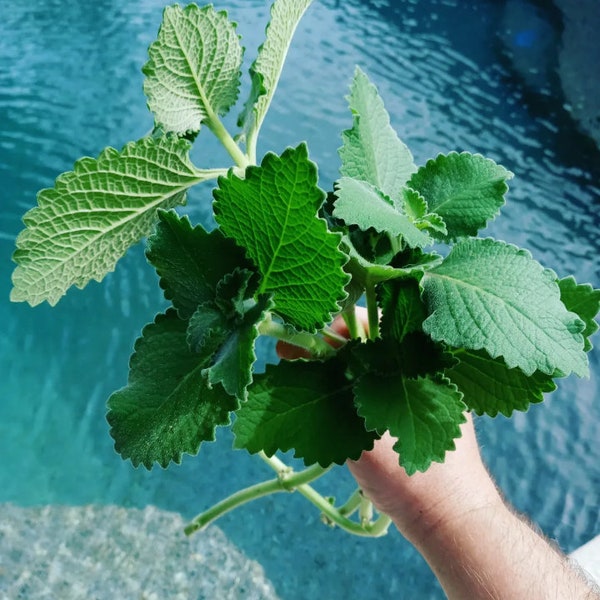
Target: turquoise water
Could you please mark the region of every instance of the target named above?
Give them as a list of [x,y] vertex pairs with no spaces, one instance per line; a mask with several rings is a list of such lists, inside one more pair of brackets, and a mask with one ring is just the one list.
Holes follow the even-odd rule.
[[[140,68],[161,20],[161,1],[73,3],[51,0],[16,3],[0,0],[0,260],[0,456],[0,500],[25,505],[48,503],[116,503],[127,506],[155,505],[191,516],[237,488],[271,475],[260,463],[240,452],[230,452],[231,439],[226,435],[167,471],[137,471],[114,454],[104,418],[106,396],[126,382],[128,356],[139,330],[164,306],[153,271],[146,266],[141,248],[133,249],[103,283],[72,291],[54,308],[9,304],[11,255],[23,212],[34,205],[36,190],[49,185],[81,155],[96,156],[105,145],[120,146],[147,133],[153,123],[145,107]],[[516,174],[503,217],[489,226],[489,234],[530,249],[536,258],[562,275],[572,272],[581,280],[600,286],[600,155],[575,128],[548,93],[531,97],[503,60],[496,32],[502,20],[502,3],[494,1],[345,2],[316,0],[299,29],[258,150],[280,150],[307,139],[312,157],[320,164],[321,185],[326,189],[337,176],[339,132],[350,125],[344,97],[356,63],[378,84],[395,125],[420,164],[440,151],[474,150],[500,162]],[[507,497],[569,551],[599,532],[600,452],[597,444],[600,418],[600,351],[593,350],[591,380],[568,380],[543,404],[513,418],[477,421],[486,459]],[[380,540],[361,540],[322,526],[312,507],[293,495],[260,500],[219,522],[229,537],[251,557],[260,561],[283,599],[326,598],[439,598],[440,592],[426,565],[395,532]],[[251,60],[267,20],[266,1],[232,0],[217,7],[230,9]],[[193,219],[210,225],[209,194],[206,188],[193,191],[189,202]],[[198,166],[218,165],[223,156],[208,136],[195,150]],[[515,43],[535,46],[537,34],[524,26]],[[350,479],[342,468],[329,481],[349,493]],[[260,361],[271,359],[271,349],[265,346]]]

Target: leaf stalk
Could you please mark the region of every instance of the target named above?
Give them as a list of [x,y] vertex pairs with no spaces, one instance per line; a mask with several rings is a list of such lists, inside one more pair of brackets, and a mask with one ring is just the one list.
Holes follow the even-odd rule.
[[278,322],[274,321],[270,312],[265,319],[259,324],[258,329],[260,334],[270,336],[306,350],[315,358],[326,358],[335,355],[335,349],[321,337],[318,335],[302,331],[299,332],[290,327]]

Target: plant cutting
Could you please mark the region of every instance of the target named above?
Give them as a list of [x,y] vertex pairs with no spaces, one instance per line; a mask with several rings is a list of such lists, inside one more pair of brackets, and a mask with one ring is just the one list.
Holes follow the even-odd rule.
[[[600,291],[543,267],[527,251],[503,241],[477,236],[502,208],[512,173],[488,158],[467,152],[440,154],[419,167],[395,131],[375,84],[357,67],[350,85],[348,127],[341,135],[340,176],[332,190],[322,191],[306,143],[295,143],[280,154],[257,155],[257,143],[296,28],[312,0],[274,0],[264,40],[250,69],[250,93],[241,106],[236,131],[230,132],[220,119],[238,104],[243,53],[236,25],[212,6],[168,6],[145,67],[144,91],[156,125],[149,135],[118,150],[108,147],[96,158],[82,158],[50,188],[39,192],[38,205],[26,214],[14,255],[12,300],[55,305],[70,287],[102,280],[131,246],[146,238],[146,256],[171,307],[144,327],[134,347],[127,385],[109,396],[107,419],[117,452],[137,467],[180,463],[184,454],[196,455],[221,427],[232,427],[235,447],[257,455],[275,471],[275,478],[244,489],[203,512],[186,529],[187,534],[202,528],[230,510],[265,494],[296,490],[319,508],[326,522],[362,536],[381,536],[391,523],[386,515],[376,515],[359,490],[340,506],[318,493],[310,483],[347,459],[356,459],[387,431],[397,440],[398,461],[409,475],[424,470],[453,450],[466,411],[493,416],[526,410],[556,388],[555,380],[570,375],[587,376],[591,335],[597,330]],[[299,347],[307,358],[267,365],[265,373],[254,373],[256,341],[266,335]],[[194,185],[214,180],[211,202],[217,227],[210,232],[185,216],[186,192]],[[219,140],[232,160],[220,168],[197,167],[189,158],[192,145],[201,144],[207,130]],[[301,471],[290,468],[275,453],[290,451],[306,465]],[[345,319],[350,339],[340,337],[330,325],[336,317]],[[367,305],[368,328],[355,318],[358,303]]]

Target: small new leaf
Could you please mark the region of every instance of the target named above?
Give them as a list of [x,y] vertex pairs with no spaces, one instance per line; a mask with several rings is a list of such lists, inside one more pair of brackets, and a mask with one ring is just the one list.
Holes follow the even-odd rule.
[[348,101],[353,115],[353,128],[342,133],[343,145],[339,151],[342,162],[340,171],[343,176],[364,181],[381,190],[383,194],[393,199],[399,198],[404,185],[416,169],[410,151],[399,138],[390,124],[390,119],[376,88],[363,71],[357,68],[354,76]]
[[572,372],[582,377],[588,373],[587,357],[583,349],[583,335],[584,323],[561,302],[559,289],[554,274],[535,261],[529,253],[514,246],[487,238],[464,240],[455,245],[442,263],[424,273],[421,283],[429,315],[422,327],[434,340],[445,342],[453,347],[474,350],[485,349],[492,358],[503,357],[509,368],[520,367],[528,376],[538,370],[552,376],[557,370],[566,375]]
[[257,266],[262,278],[258,293],[273,294],[274,310],[287,321],[298,328],[310,331],[321,328],[339,308],[339,304],[345,296],[344,287],[348,279],[342,268],[348,257],[339,250],[341,236],[328,231],[325,221],[316,215],[325,195],[317,186],[317,169],[308,158],[306,146],[302,144],[297,149],[288,149],[279,157],[271,153],[266,155],[260,167],[249,167],[243,179],[232,173],[219,179],[219,188],[214,191],[215,200],[214,207],[215,217],[224,234],[246,249],[247,254]]
[[386,377],[370,374],[361,378],[355,386],[356,401],[359,415],[364,417],[367,429],[375,431],[381,436],[386,430],[399,440],[393,445],[399,456],[399,462],[409,475],[426,470],[432,462],[443,462],[446,452],[455,448],[454,438],[460,437],[460,424],[466,421],[463,412],[467,409],[461,399],[462,395],[452,383],[441,377],[408,378],[401,375]]
[[202,442],[215,440],[215,427],[229,424],[230,412],[237,408],[238,402],[220,386],[209,386],[202,370],[207,366],[206,359],[190,350],[186,341],[187,323],[179,318],[174,310],[170,309],[166,314],[158,315],[154,323],[147,325],[135,345],[135,351],[131,358],[129,379],[126,387],[116,392],[109,398],[107,419],[111,427],[111,434],[115,441],[115,448],[124,459],[130,459],[135,467],[142,463],[149,470],[155,462],[166,468],[170,462],[180,463],[183,453],[196,454]]
[[218,12],[210,5],[200,8],[193,3],[183,8],[178,5],[166,7],[157,39],[149,48],[149,60],[143,68],[143,72],[146,76],[144,87],[150,110],[154,113],[156,124],[166,131],[181,134],[191,131],[199,131],[202,122],[209,122],[219,115],[225,114],[236,101],[239,93],[240,71],[243,54],[235,24],[228,21],[226,12]]
[[206,178],[201,171],[197,171],[188,158],[190,142],[170,136],[157,139],[147,138],[127,144],[121,152],[107,147],[97,159],[83,158],[75,164],[74,171],[62,174],[56,181],[54,188],[42,190],[38,196],[38,206],[27,213],[23,220],[27,228],[17,237],[17,248],[13,257],[18,266],[13,275],[14,288],[11,294],[12,301],[26,301],[34,305],[46,300],[53,306],[72,284],[82,289],[90,280],[101,281],[131,245],[150,233],[159,208],[170,208],[184,203],[186,189]]
[[332,463],[343,464],[347,458],[358,459],[363,450],[371,449],[376,435],[365,430],[364,422],[357,414],[353,404],[352,385],[344,376],[345,364],[336,357],[326,362],[282,362],[277,365],[268,365],[265,375],[258,375],[249,392],[249,398],[237,412],[233,427],[236,447],[245,448],[253,454],[262,450],[270,456],[278,450],[286,451],[294,448],[296,457],[302,458],[307,465],[317,463],[324,467]]
[[460,361],[444,373],[454,383],[455,383],[463,394],[463,400],[469,409],[480,415],[486,414],[494,418],[499,412],[509,418],[514,410],[526,411],[530,404],[542,402],[544,398],[543,394],[554,391],[556,386],[550,375],[537,371],[531,375],[527,375],[517,368],[509,369],[501,358],[492,358],[484,352],[472,350],[457,350],[454,354]]
[[447,155],[442,155],[430,160],[413,175],[406,185],[417,191],[426,199],[428,210],[441,216],[447,228],[447,235],[439,235],[435,237],[446,241],[465,236],[473,236],[497,215],[504,202],[504,196],[508,189],[506,181],[514,176],[503,167],[477,154],[451,152]]

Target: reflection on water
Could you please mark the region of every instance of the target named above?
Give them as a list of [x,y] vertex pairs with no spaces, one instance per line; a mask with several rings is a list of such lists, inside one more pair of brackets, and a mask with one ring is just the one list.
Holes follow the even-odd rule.
[[[199,459],[187,457],[181,467],[148,473],[133,469],[114,454],[103,417],[107,394],[125,383],[129,352],[140,329],[163,305],[154,274],[145,264],[142,248],[133,249],[103,283],[72,291],[53,309],[9,304],[10,257],[23,212],[33,205],[37,189],[48,186],[81,155],[96,155],[106,144],[118,147],[145,134],[152,124],[143,99],[141,67],[160,21],[162,6],[158,1],[75,3],[34,0],[3,11],[0,40],[4,68],[0,70],[0,179],[2,183],[0,222],[1,321],[5,331],[0,341],[0,446],[5,457],[0,470],[0,500],[22,504],[103,502],[130,505],[154,504],[190,515],[240,486],[269,475],[243,452],[229,452],[230,438],[223,434],[217,443],[203,446]],[[579,280],[600,284],[599,157],[559,110],[540,113],[500,61],[495,33],[503,5],[492,0],[469,3],[428,0],[403,4],[333,0],[315,3],[299,28],[279,90],[265,125],[259,151],[276,150],[307,139],[312,157],[320,163],[321,186],[329,188],[337,175],[339,132],[351,124],[344,99],[356,63],[377,83],[398,131],[413,150],[417,163],[450,149],[476,151],[497,160],[516,174],[503,217],[491,224],[489,234],[530,249],[536,258],[562,275],[573,272]],[[569,550],[600,531],[597,509],[600,491],[600,463],[596,441],[599,421],[600,356],[597,349],[591,354],[593,377],[588,381],[568,380],[547,402],[513,418],[478,421],[486,458],[507,496]],[[358,540],[322,527],[316,514],[301,499],[291,496],[259,501],[220,523],[232,540],[264,565],[282,598],[333,597],[382,597],[442,597],[426,566],[396,533],[377,541]],[[263,0],[229,0],[231,18],[239,22],[248,64],[261,39],[268,12]],[[203,186],[190,195],[192,219],[210,224],[209,191]],[[208,136],[193,153],[198,166],[219,165],[224,156]],[[341,468],[331,482],[350,492],[350,480]]]

